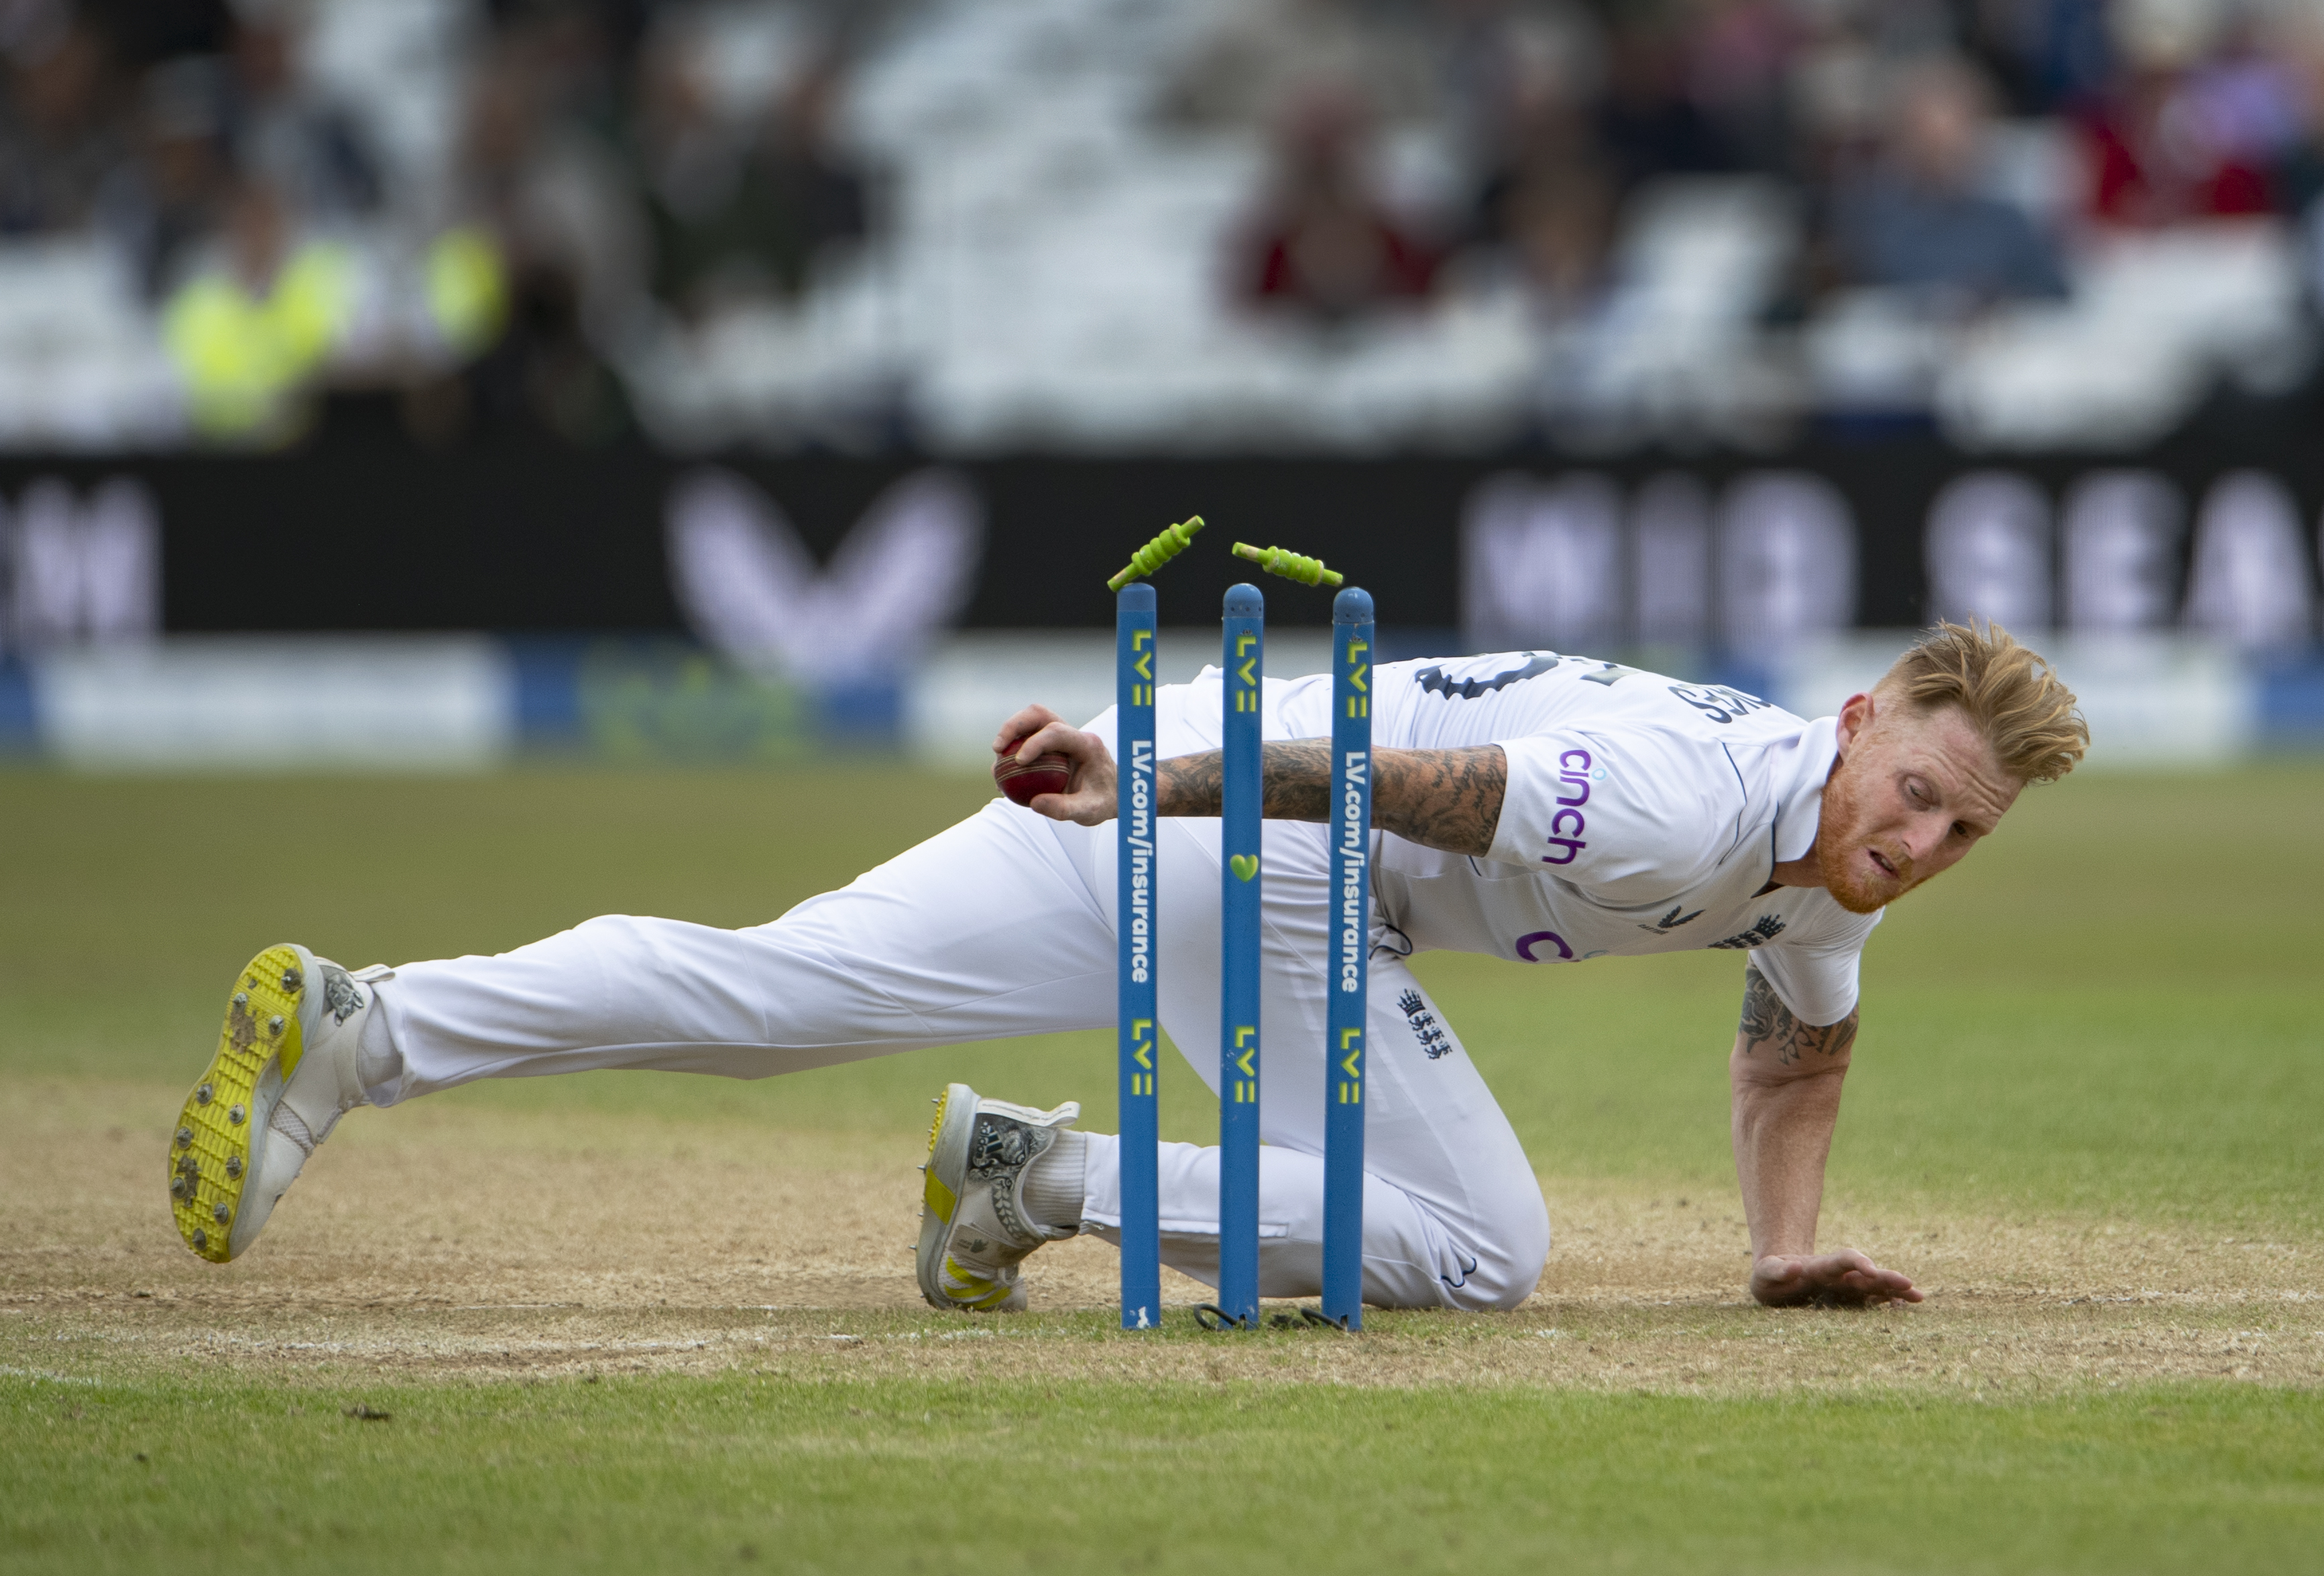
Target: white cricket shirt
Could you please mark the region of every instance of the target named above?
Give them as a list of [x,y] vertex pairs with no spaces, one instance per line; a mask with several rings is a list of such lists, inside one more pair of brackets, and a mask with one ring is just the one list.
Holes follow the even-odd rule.
[[[1815,841],[1822,788],[1837,753],[1835,718],[1807,722],[1732,688],[1691,684],[1607,662],[1538,651],[1385,664],[1375,674],[1375,746],[1434,750],[1499,743],[1508,760],[1508,788],[1491,852],[1481,858],[1442,853],[1384,834],[1373,868],[1380,917],[1422,949],[1462,950],[1544,964],[1702,947],[1748,952],[1785,1004],[1807,1024],[1835,1023],[1857,1005],[1859,952],[1880,915],[1852,916],[1821,889],[1782,887],[1760,896],[1776,863],[1806,856]],[[1329,736],[1330,677],[1314,675],[1282,686],[1279,712],[1287,736]]]

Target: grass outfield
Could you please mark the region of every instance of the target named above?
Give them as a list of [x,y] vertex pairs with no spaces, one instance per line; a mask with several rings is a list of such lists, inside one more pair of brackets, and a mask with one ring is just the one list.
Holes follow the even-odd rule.
[[1039,1388],[901,1380],[803,1386],[764,1375],[514,1387],[375,1387],[370,1421],[234,1377],[87,1394],[70,1422],[11,1429],[8,1569],[272,1569],[292,1562],[335,1571],[778,1569],[800,1571],[1395,1570],[1983,1571],[2314,1570],[2324,1447],[2310,1396],[2208,1386],[2006,1405],[1893,1396],[1726,1401],[1646,1395],[1125,1385],[1091,1379]]
[[[2030,793],[1989,848],[1895,910],[1868,951],[1864,1027],[1831,1166],[1825,1240],[1852,1240],[1921,1277],[1932,1301],[1914,1311],[1771,1313],[1740,1304],[1745,1244],[1726,1151],[1724,1058],[1741,989],[1738,960],[1711,952],[1544,972],[1443,955],[1420,966],[1535,1157],[1559,1240],[1536,1298],[1508,1316],[1374,1315],[1365,1336],[1125,1337],[1109,1329],[1111,1250],[1077,1241],[1033,1260],[1034,1315],[979,1322],[919,1309],[904,1258],[926,1096],[950,1075],[1018,1100],[1082,1099],[1091,1128],[1111,1126],[1108,1035],[931,1051],[757,1083],[626,1074],[484,1084],[346,1124],[245,1260],[215,1269],[177,1247],[161,1191],[165,1136],[237,965],[264,943],[298,938],[349,963],[503,949],[600,911],[658,912],[724,925],[759,922],[973,808],[982,784],[853,770],[790,774],[529,772],[467,780],[162,781],[0,774],[0,1087],[12,1114],[0,1175],[0,1570],[336,1568],[942,1570],[1004,1559],[1063,1570],[1235,1568],[1323,1559],[1466,1571],[1559,1559],[1609,1569],[2313,1569],[2324,1520],[2324,768],[2287,765],[2197,779],[2093,776]],[[1176,1061],[1164,1077],[1166,1132],[1208,1137],[1216,1107]]]

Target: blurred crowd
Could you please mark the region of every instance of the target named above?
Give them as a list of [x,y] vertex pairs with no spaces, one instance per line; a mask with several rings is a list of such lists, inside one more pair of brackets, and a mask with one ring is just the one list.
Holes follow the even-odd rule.
[[156,318],[197,434],[268,445],[297,438],[321,387],[390,389],[416,435],[433,440],[518,426],[577,443],[601,442],[632,426],[622,382],[608,359],[657,313],[682,321],[736,300],[796,298],[826,253],[861,241],[869,214],[866,175],[826,141],[841,29],[807,38],[740,113],[713,103],[700,53],[682,26],[660,26],[654,6],[615,0],[501,0],[449,15],[456,93],[448,160],[399,169],[369,115],[303,66],[308,33],[328,0],[0,0],[0,244],[78,244],[114,266]]
[[[2324,186],[2324,5],[2206,0],[1692,0],[1593,5],[1479,0],[1369,6],[1345,0],[1264,0],[1189,68],[1173,99],[1181,115],[1264,117],[1274,133],[1277,183],[1256,226],[1243,282],[1253,296],[1328,315],[1427,292],[1439,271],[1507,270],[1555,310],[1579,307],[1602,276],[1624,205],[1658,179],[1755,172],[1780,180],[1804,203],[1808,232],[1793,289],[1805,299],[1852,285],[1926,291],[1968,309],[2005,299],[2061,296],[2067,289],[2061,254],[2095,231],[2302,212]],[[1455,124],[1470,178],[1452,211],[1399,215],[1367,170],[1367,141],[1385,122],[1434,116]],[[2011,124],[2040,134],[2039,149],[1997,147],[1997,129]],[[2011,151],[2034,152],[2047,167],[2007,169]]]
[[[1256,152],[1214,235],[1187,236],[1230,331],[1341,344],[1377,325],[1468,311],[1434,359],[1524,387],[1541,420],[1646,386],[1638,314],[1653,316],[1665,403],[1720,371],[1743,405],[1930,403],[1944,355],[1985,355],[1958,399],[2038,384],[2075,343],[2070,309],[2116,238],[2240,227],[2285,255],[2324,183],[2324,0],[1191,0],[1184,22],[1131,66],[1136,135],[1157,147],[1238,143]],[[930,195],[974,129],[931,124],[885,158],[860,78],[927,16],[943,49],[1035,1],[962,5],[537,0],[0,0],[0,252],[98,257],[150,314],[193,434],[255,445],[295,440],[327,388],[384,391],[416,437],[439,444],[511,427],[593,444],[637,429],[642,402],[677,420],[725,387],[747,406],[771,361],[815,367],[785,399],[911,403],[899,339],[971,343],[972,328],[929,329],[909,303],[940,299],[949,325],[981,315],[954,263],[939,290],[906,258],[889,271],[887,307],[805,333],[817,293],[873,258],[971,233]],[[314,37],[327,20],[416,8],[436,17],[441,106],[395,117],[400,84],[343,51],[326,72]],[[1087,0],[1085,24],[1025,46],[1006,111],[1026,121],[1067,115],[1066,78],[1128,13]],[[1128,263],[1076,278],[1127,323],[1150,309]],[[1008,370],[978,341],[973,367],[930,382],[1006,403]],[[0,306],[0,340],[45,343],[37,286]],[[1126,329],[1084,335],[1092,378],[1125,365]],[[1669,351],[1689,310],[1728,324],[1691,352]],[[1173,386],[1224,388],[1231,369],[1217,356]],[[1102,206],[1059,185],[1053,209]],[[1048,354],[1020,333],[1001,358]]]

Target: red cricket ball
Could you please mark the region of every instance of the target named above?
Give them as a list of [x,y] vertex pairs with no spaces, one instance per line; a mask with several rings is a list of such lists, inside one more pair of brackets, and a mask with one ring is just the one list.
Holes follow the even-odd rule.
[[992,770],[995,781],[1004,794],[1016,804],[1028,806],[1034,798],[1044,794],[1066,792],[1071,785],[1073,768],[1070,759],[1060,752],[1043,753],[1029,763],[1019,763],[1014,752],[1021,739],[1011,745],[1010,751],[997,757]]

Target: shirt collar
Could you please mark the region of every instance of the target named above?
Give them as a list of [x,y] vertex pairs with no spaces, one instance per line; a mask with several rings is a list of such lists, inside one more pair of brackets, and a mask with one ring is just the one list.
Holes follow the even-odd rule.
[[1839,753],[1836,717],[1826,717],[1806,723],[1794,741],[1772,750],[1770,784],[1776,806],[1772,838],[1775,861],[1778,864],[1805,857],[1813,847],[1820,823],[1821,792]]

